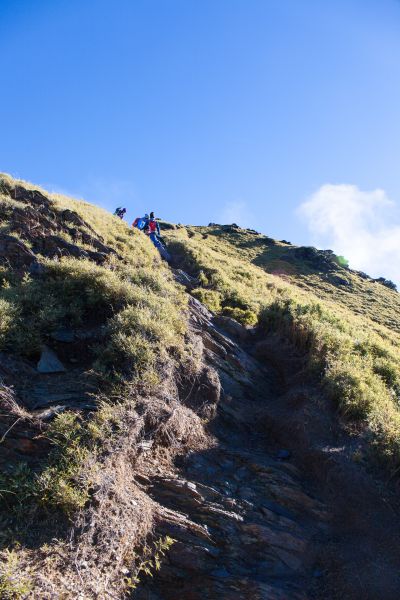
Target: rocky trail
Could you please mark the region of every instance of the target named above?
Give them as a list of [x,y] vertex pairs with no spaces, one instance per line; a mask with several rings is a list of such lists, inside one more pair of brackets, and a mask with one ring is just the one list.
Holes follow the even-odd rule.
[[[223,328],[214,325],[212,316],[197,300],[191,299],[192,326],[203,339],[209,364],[217,368],[223,391],[211,429],[216,442],[215,447],[205,452],[193,454],[181,463],[173,476],[152,481],[147,490],[158,503],[167,510],[157,528],[160,534],[167,534],[177,540],[158,574],[134,595],[141,600],[170,600],[178,598],[193,600],[221,598],[228,600],[266,600],[305,599],[322,573],[317,567],[317,541],[326,529],[329,516],[322,502],[311,493],[303,474],[292,464],[290,451],[270,444],[263,431],[262,415],[266,402],[278,383],[273,370],[263,368],[241,348]],[[232,327],[233,323],[227,319],[225,325]]]
[[[281,600],[330,599],[397,600],[400,594],[398,535],[399,531],[399,516],[396,498],[371,477],[355,466],[336,450],[343,441],[341,432],[331,425],[335,415],[321,414],[319,405],[314,416],[305,408],[302,387],[283,389],[282,371],[292,370],[296,381],[295,358],[277,352],[275,360],[260,362],[245,350],[244,331],[228,318],[214,317],[197,300],[189,298],[192,330],[202,339],[208,364],[217,371],[221,386],[217,413],[210,427],[216,446],[208,451],[193,454],[177,463],[177,469],[168,476],[142,482],[144,488],[160,506],[156,534],[170,536],[176,540],[161,568],[152,578],[146,578],[133,596],[137,600],[215,600]],[[290,417],[285,409],[285,401],[289,403]],[[324,437],[325,447],[319,437]]]

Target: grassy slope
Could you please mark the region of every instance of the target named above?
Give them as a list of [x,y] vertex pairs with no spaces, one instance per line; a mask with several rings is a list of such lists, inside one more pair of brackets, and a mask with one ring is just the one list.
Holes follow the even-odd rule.
[[[182,264],[193,274],[199,275],[199,285],[194,294],[216,312],[232,316],[246,324],[258,324],[267,332],[277,332],[287,337],[300,349],[307,353],[311,370],[320,376],[327,392],[336,399],[343,413],[367,424],[367,434],[379,457],[394,468],[400,464],[400,353],[399,349],[400,295],[377,283],[365,280],[356,274],[338,266],[328,276],[303,260],[296,258],[294,247],[242,230],[227,231],[219,226],[182,228],[166,231],[170,250],[181,258]],[[351,284],[342,289],[328,280],[335,275],[348,280]]]
[[384,325],[393,330],[400,332],[400,296],[381,284],[361,277],[355,272],[337,265],[329,274],[324,273],[313,264],[296,256],[297,247],[259,235],[253,235],[245,230],[241,230],[233,234],[224,233],[219,227],[204,229],[206,233],[218,239],[223,239],[239,250],[242,257],[247,261],[260,267],[268,273],[276,274],[323,299],[332,301],[348,308],[356,314],[368,317],[372,320]]
[[[86,203],[57,195],[51,196],[42,190],[51,203],[52,218],[55,223],[61,222],[63,210],[70,209],[80,215],[88,225],[81,228],[83,233],[95,232],[116,254],[110,256],[100,265],[86,259],[67,257],[58,260],[36,255],[44,270],[39,277],[17,274],[5,264],[0,269],[0,350],[37,364],[41,343],[47,342],[49,334],[60,326],[81,329],[95,326],[103,331],[100,343],[91,344],[92,368],[96,374],[98,385],[98,411],[87,414],[69,410],[56,417],[50,425],[40,425],[44,434],[54,445],[48,459],[32,472],[25,464],[10,465],[9,470],[0,474],[0,517],[6,524],[7,532],[1,541],[4,545],[22,543],[21,552],[3,553],[0,562],[0,590],[2,597],[25,598],[25,578],[29,589],[31,577],[23,576],[21,563],[26,559],[23,547],[24,532],[17,522],[22,519],[43,521],[42,529],[53,512],[65,513],[72,524],[82,509],[89,510],[93,490],[99,487],[98,481],[107,476],[107,464],[117,459],[125,440],[130,438],[129,446],[133,444],[139,419],[135,411],[137,393],[151,396],[167,373],[189,358],[184,341],[186,328],[185,297],[173,281],[171,273],[148,239],[102,209]],[[20,239],[28,247],[33,247],[31,242],[13,229],[11,216],[14,208],[25,209],[24,203],[13,200],[9,193],[16,184],[30,190],[39,188],[3,175],[0,179],[0,204],[1,232]],[[11,407],[19,420],[26,419],[28,427],[32,417],[17,405],[12,391],[0,383],[0,399],[3,410]],[[135,556],[134,547],[141,539],[135,532],[129,541],[129,527],[140,526],[140,518],[137,524],[131,522],[125,533],[126,551],[121,545],[124,564],[130,569]],[[111,536],[120,524],[112,522],[119,511],[114,507],[109,523],[110,531],[102,534]],[[68,239],[68,234],[61,232],[60,236],[86,250],[90,249],[90,244]],[[39,550],[43,556],[54,556],[52,545],[44,544]],[[158,416],[155,408],[152,418],[156,425]],[[143,526],[147,521],[142,511]],[[19,569],[22,577],[15,576]]]
[[[185,297],[173,282],[171,274],[148,239],[102,209],[85,202],[58,195],[50,195],[42,190],[52,202],[56,217],[66,209],[74,210],[118,255],[111,255],[103,265],[98,265],[89,260],[67,257],[60,260],[52,260],[38,256],[39,262],[45,267],[45,275],[38,280],[27,275],[21,279],[4,266],[1,271],[0,306],[0,349],[36,359],[47,334],[60,326],[82,327],[96,315],[94,323],[106,327],[105,342],[95,348],[95,367],[101,383],[111,389],[123,382],[139,381],[145,371],[147,384],[156,386],[159,380],[158,367],[172,354],[183,352],[183,338],[186,326],[181,310],[185,307]],[[21,204],[2,193],[0,200],[2,220],[1,232],[16,235],[10,228],[7,217],[14,207]],[[0,180],[22,185],[28,189],[39,189],[25,182],[14,181],[8,175],[1,175]],[[78,246],[86,249],[88,245],[77,242]]]

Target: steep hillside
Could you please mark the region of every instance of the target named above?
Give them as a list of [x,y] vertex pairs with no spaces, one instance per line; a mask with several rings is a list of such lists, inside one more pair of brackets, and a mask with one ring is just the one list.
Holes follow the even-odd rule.
[[187,387],[186,379],[202,374],[203,366],[187,338],[186,299],[148,240],[99,208],[60,197],[50,197],[30,186],[2,176],[0,201],[1,223],[0,361],[2,405],[0,463],[2,467],[0,490],[4,566],[0,576],[1,597],[22,598],[30,591],[35,598],[74,597],[105,597],[106,591],[118,595],[133,583],[145,547],[151,564],[153,543],[167,548],[169,539],[153,540],[150,535],[156,507],[133,479],[135,472],[158,470],[180,452],[208,444],[198,416],[179,402],[177,386]]
[[305,368],[319,380],[327,397],[333,398],[341,409],[341,413],[367,427],[363,433],[374,448],[376,456],[397,469],[400,458],[400,414],[399,410],[400,378],[399,326],[400,320],[400,296],[396,291],[340,265],[340,260],[331,252],[323,252],[310,248],[297,248],[238,227],[213,225],[209,227],[176,228],[168,230],[169,247],[177,262],[196,278],[191,293],[218,314],[229,316],[246,325],[259,327],[267,340],[273,334],[291,343],[304,358]]
[[2,524],[0,559],[0,598],[101,599],[130,597],[139,600],[214,600],[398,599],[400,519],[396,489],[400,455],[400,419],[397,400],[400,393],[399,308],[397,291],[347,269],[332,253],[291,246],[234,226],[185,227],[164,224],[165,239],[172,257],[170,266],[162,260],[147,237],[101,209],[81,201],[51,194],[3,174],[0,179],[0,519]]
[[337,303],[351,309],[354,313],[363,315],[398,332],[400,331],[399,319],[400,313],[400,295],[392,293],[396,286],[384,278],[372,279],[367,274],[349,269],[343,257],[336,257],[332,251],[323,251],[308,247],[297,247],[285,241],[277,241],[252,231],[230,226],[213,226],[205,228],[194,228],[199,232],[222,239],[240,251],[240,257],[244,260],[260,267],[268,273],[277,275],[285,280],[311,292],[322,299]]

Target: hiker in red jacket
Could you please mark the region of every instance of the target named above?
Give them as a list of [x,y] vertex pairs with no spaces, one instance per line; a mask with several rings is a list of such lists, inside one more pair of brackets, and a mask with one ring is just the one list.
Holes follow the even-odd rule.
[[170,260],[170,256],[166,249],[159,239],[160,233],[160,229],[159,224],[155,218],[154,213],[155,212],[151,212],[147,227],[145,231],[149,236],[151,240],[154,245],[158,250],[163,258],[165,258],[167,261]]
[[154,213],[155,212],[151,212],[149,220],[147,225],[149,236],[150,234],[150,239],[152,240],[153,244],[157,246],[156,241],[158,241],[158,237],[156,236],[160,236],[160,228],[158,223],[155,218]]

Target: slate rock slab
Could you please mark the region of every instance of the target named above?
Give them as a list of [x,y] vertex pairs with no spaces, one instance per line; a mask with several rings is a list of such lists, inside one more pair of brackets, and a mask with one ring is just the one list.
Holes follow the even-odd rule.
[[54,351],[44,345],[42,349],[41,357],[38,363],[37,368],[38,372],[43,373],[59,373],[67,371],[64,366],[58,358]]

